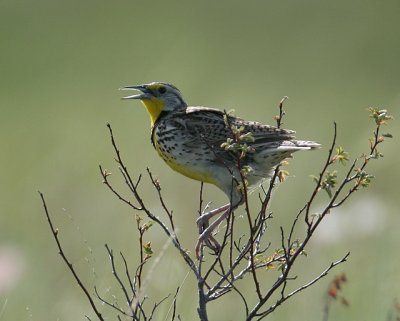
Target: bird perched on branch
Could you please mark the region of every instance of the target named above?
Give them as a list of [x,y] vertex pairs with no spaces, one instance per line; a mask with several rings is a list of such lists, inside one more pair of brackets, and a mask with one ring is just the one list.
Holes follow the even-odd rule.
[[[150,116],[151,128],[151,142],[161,158],[174,170],[188,177],[202,182],[214,184],[228,196],[230,202],[223,206],[203,214],[197,221],[200,229],[200,234],[196,249],[196,253],[199,258],[199,249],[204,242],[215,248],[218,244],[212,236],[213,230],[238,206],[243,202],[243,188],[247,188],[261,183],[271,175],[275,166],[281,163],[285,158],[290,157],[293,152],[318,148],[320,145],[311,141],[294,140],[294,131],[283,129],[253,121],[247,121],[218,109],[203,107],[190,107],[185,101],[179,89],[170,84],[159,82],[125,87],[121,90],[136,90],[142,92],[122,98],[140,100],[146,108]],[[209,218],[221,214],[216,220],[209,225]],[[247,186],[242,185],[244,177]]]

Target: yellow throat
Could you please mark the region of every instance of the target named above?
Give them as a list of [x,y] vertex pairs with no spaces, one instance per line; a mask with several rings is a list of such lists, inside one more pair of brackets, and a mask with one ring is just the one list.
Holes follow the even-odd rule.
[[153,127],[164,108],[164,102],[158,99],[153,98],[151,99],[144,99],[141,101],[146,108],[150,116],[151,126],[152,127]]

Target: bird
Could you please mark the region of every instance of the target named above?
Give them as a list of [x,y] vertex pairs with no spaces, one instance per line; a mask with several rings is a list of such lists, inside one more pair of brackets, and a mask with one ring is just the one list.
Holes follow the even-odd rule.
[[[172,169],[185,176],[201,182],[213,184],[225,193],[229,200],[227,204],[202,214],[197,221],[199,228],[199,236],[196,246],[196,257],[200,257],[200,248],[204,244],[217,251],[219,243],[213,238],[212,233],[224,219],[228,217],[232,211],[244,202],[243,180],[242,169],[246,169],[245,182],[248,189],[259,185],[271,178],[274,168],[296,151],[317,149],[321,146],[317,142],[295,139],[295,131],[261,123],[256,121],[245,120],[223,110],[209,107],[197,106],[189,106],[178,88],[171,84],[163,82],[151,82],[151,83],[122,87],[121,90],[134,90],[140,93],[123,97],[124,100],[140,100],[150,116],[151,142],[158,154]],[[210,218],[219,215],[210,225]]]

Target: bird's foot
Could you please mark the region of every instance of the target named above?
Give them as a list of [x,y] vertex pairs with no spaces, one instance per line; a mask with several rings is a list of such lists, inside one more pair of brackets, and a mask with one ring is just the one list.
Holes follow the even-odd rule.
[[213,234],[207,235],[213,231],[205,231],[206,233],[203,232],[200,236],[196,244],[195,251],[197,260],[201,260],[203,255],[203,247],[206,246],[213,251],[215,255],[218,255],[220,251],[221,247],[221,246],[218,242],[213,236]]
[[[206,212],[203,211],[202,215],[196,220],[197,225],[199,229],[199,233],[201,234],[202,233],[208,228],[209,224],[209,220],[216,215],[217,215],[222,212],[227,210],[230,208],[230,204],[226,204],[226,205],[220,207],[216,209]],[[204,210],[208,209],[210,203],[208,203],[205,208]]]
[[[214,238],[213,233],[218,227],[221,222],[228,217],[231,211],[230,203],[226,205],[221,207],[215,210],[209,212],[201,216],[197,221],[199,228],[199,233],[200,235],[195,248],[196,257],[200,260],[202,256],[202,247],[205,245],[214,251],[217,256],[220,253],[221,247],[217,240]],[[222,213],[216,220],[209,224],[209,219],[217,214]]]

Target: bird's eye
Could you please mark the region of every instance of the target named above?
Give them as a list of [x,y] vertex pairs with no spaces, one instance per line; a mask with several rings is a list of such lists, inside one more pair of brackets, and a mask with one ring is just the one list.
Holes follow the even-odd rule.
[[166,92],[166,88],[164,86],[160,86],[158,89],[158,91],[160,94],[164,94]]

